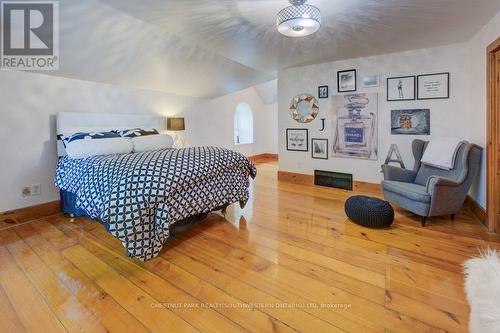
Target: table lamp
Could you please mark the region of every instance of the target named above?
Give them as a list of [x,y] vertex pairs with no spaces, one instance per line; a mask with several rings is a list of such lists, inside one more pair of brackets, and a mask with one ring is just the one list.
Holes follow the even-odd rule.
[[[183,117],[167,117],[167,131],[174,131],[176,132],[185,130],[185,122]],[[183,148],[185,145],[185,140],[182,138],[176,133],[174,137],[174,147],[179,148]]]

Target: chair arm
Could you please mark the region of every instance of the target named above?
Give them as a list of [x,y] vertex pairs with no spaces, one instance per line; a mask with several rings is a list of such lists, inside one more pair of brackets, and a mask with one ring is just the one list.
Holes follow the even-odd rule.
[[431,194],[435,192],[435,188],[438,187],[448,187],[450,188],[459,187],[461,184],[448,178],[437,176],[430,176],[427,181],[426,187],[427,193]]
[[397,167],[389,165],[382,165],[382,170],[384,175],[384,179],[387,180],[406,182],[411,183],[415,180],[416,174],[416,172],[412,170],[404,169]]
[[432,176],[428,179],[426,188],[427,192],[431,197],[431,203],[428,216],[437,216],[449,214],[456,214],[462,206],[465,200],[467,193],[467,189],[464,184],[444,177],[436,176]]

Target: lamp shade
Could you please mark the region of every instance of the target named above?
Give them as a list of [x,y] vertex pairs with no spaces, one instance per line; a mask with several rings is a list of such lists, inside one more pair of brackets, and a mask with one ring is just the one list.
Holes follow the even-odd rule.
[[184,118],[182,117],[168,117],[167,120],[167,130],[172,131],[180,131],[185,130],[185,125]]
[[292,5],[285,8],[280,11],[277,16],[277,26],[280,33],[288,37],[302,37],[310,35],[319,30],[321,23],[321,11],[316,7],[311,5],[305,4],[306,0],[288,0]]

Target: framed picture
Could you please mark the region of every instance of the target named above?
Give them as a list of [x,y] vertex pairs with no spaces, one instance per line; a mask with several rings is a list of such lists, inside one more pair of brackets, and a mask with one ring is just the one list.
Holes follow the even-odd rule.
[[287,147],[286,147],[288,151],[299,151],[308,152],[308,129],[300,129],[290,128],[286,130],[286,141]]
[[417,75],[417,97],[419,100],[432,99],[445,99],[449,98],[449,73],[438,73],[434,74]]
[[331,121],[332,135],[332,157],[336,157],[355,158],[377,160],[378,152],[378,93],[356,93],[352,94],[337,95],[332,98],[333,104]]
[[379,75],[366,75],[368,76],[364,76],[362,80],[362,85],[364,88],[377,87],[380,85],[379,79]]
[[318,98],[321,99],[328,98],[329,96],[329,87],[327,86],[319,86],[318,89]]
[[408,109],[406,110],[391,110],[391,135],[430,135],[430,109]]
[[350,70],[346,70],[337,72],[337,84],[338,92],[352,92],[356,91],[357,88],[356,83],[356,72],[355,68]]
[[311,141],[311,145],[312,149],[311,150],[312,158],[315,159],[328,159],[328,141],[329,140],[325,139],[312,138]]
[[415,76],[404,76],[402,77],[395,77],[387,78],[387,101],[404,101],[415,100]]

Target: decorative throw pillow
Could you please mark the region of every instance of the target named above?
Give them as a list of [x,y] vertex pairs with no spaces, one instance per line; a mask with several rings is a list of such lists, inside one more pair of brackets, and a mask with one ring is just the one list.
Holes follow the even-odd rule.
[[155,129],[149,129],[133,128],[135,129],[119,130],[115,132],[119,135],[119,136],[124,137],[132,138],[141,136],[156,135],[160,133]]
[[112,138],[116,138],[120,137],[117,133],[113,132],[109,131],[111,132],[87,132],[89,133],[81,132],[69,135],[64,135],[61,137],[63,145],[66,148],[70,142],[81,140],[105,139]]

